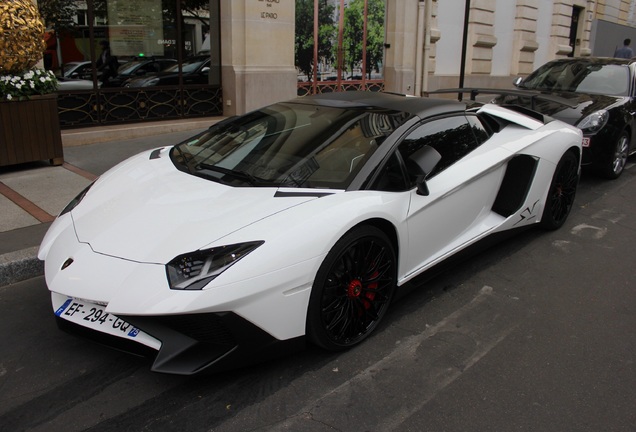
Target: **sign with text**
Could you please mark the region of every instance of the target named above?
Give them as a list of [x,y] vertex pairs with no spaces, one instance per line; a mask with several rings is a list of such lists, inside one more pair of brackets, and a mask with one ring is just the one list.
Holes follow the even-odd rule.
[[135,56],[139,54],[163,56],[165,44],[160,42],[164,40],[163,29],[162,4],[161,0],[137,0],[133,2],[108,2],[108,22],[112,24],[109,28],[111,51],[114,56]]
[[261,9],[260,14],[260,18],[263,19],[274,20],[278,19],[278,14],[277,7],[280,3],[280,0],[258,0],[259,4],[264,5],[264,9],[265,10]]

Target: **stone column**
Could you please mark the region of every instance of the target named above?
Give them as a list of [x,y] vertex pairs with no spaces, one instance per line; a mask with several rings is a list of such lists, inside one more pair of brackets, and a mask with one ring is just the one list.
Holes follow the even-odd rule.
[[295,0],[221,0],[221,60],[224,114],[228,116],[244,113],[278,101],[294,98],[296,94],[297,73],[294,64]]
[[572,1],[559,0],[554,2],[553,11],[553,17],[551,35],[552,52],[557,58],[566,56],[572,52],[572,49],[569,44],[569,38],[572,16]]
[[489,75],[492,68],[492,49],[498,41],[494,35],[494,8],[495,4],[493,0],[473,0],[471,3],[468,37],[468,48],[466,66],[466,75]]
[[413,94],[415,89],[416,49],[417,20],[418,16],[418,0],[386,0],[386,41],[384,74],[386,91],[407,94]]
[[514,32],[515,39],[514,44],[513,56],[511,64],[511,72],[513,76],[520,75],[526,75],[532,72],[534,68],[534,53],[539,47],[536,37],[539,4],[537,0],[518,0],[516,8],[516,14]]

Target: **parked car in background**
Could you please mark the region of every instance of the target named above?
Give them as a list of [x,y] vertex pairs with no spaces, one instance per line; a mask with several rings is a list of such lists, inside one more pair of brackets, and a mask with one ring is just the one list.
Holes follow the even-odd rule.
[[61,77],[69,79],[81,79],[88,80],[92,79],[92,65],[90,61],[78,61],[76,62],[69,62],[64,64],[61,71]]
[[[58,91],[63,91],[86,90],[93,90],[94,84],[92,80],[84,79],[76,79],[62,78],[58,78]],[[97,87],[101,87],[101,83],[99,80],[97,83]]]
[[[109,78],[107,83],[102,83],[101,71],[97,72],[98,87],[119,87],[124,82],[132,77],[139,77],[158,72],[178,62],[174,59],[168,59],[149,57],[139,57],[137,58],[118,59],[119,67],[117,71],[117,76]],[[65,63],[58,78],[58,89],[63,91],[74,90],[89,90],[93,89],[92,63],[89,61],[78,61]]]
[[168,58],[144,57],[137,57],[120,66],[115,77],[109,79],[108,83],[103,84],[104,87],[120,87],[124,85],[124,83],[131,79],[157,73],[169,67],[177,64],[177,60]]
[[[192,84],[209,84],[209,73],[211,60],[209,55],[199,55],[185,59],[181,66],[183,80],[183,84],[187,85]],[[174,64],[160,72],[139,78],[132,78],[125,83],[125,87],[144,87],[168,85],[179,85],[179,64]]]
[[636,152],[636,65],[633,61],[614,58],[593,58],[588,57],[558,59],[545,64],[525,78],[518,78],[515,82],[516,87],[525,91],[554,95],[566,100],[568,104],[542,99],[533,99],[526,96],[504,95],[495,99],[496,103],[522,105],[576,126],[582,130],[584,136],[582,165],[590,165],[603,176],[610,179],[618,178],[624,169],[628,156]]
[[[73,62],[69,62],[64,64],[60,74],[60,78],[64,78],[69,80],[76,79],[87,80],[92,81],[92,63],[89,61],[77,61]],[[129,61],[120,59],[116,61],[118,61],[120,67]],[[101,74],[98,70],[98,80]]]

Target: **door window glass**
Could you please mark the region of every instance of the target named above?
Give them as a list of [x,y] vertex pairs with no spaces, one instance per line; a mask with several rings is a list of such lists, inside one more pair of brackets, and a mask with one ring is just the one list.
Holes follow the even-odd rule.
[[[482,143],[477,141],[473,132],[473,128],[465,116],[453,116],[426,122],[410,133],[399,146],[399,150],[403,159],[407,160],[411,155],[426,145],[435,149],[442,157],[435,169],[431,172],[427,178],[431,178],[449,167],[468,154]],[[410,174],[411,187],[416,184],[416,175]]]

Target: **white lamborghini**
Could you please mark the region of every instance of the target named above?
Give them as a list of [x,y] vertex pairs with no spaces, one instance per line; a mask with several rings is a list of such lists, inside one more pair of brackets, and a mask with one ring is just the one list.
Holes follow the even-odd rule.
[[285,345],[296,348],[307,340],[329,350],[347,349],[361,342],[377,328],[392,300],[414,279],[446,259],[492,235],[534,225],[556,230],[564,223],[572,207],[579,179],[582,137],[579,129],[534,113],[491,105],[378,93],[348,92],[310,97],[279,103],[224,121],[182,143],[139,154],[108,171],[68,205],[51,226],[40,247],[39,258],[45,261],[46,282],[51,292],[53,310],[60,327],[130,351],[154,355],[153,371],[182,374],[229,368],[282,353]]

